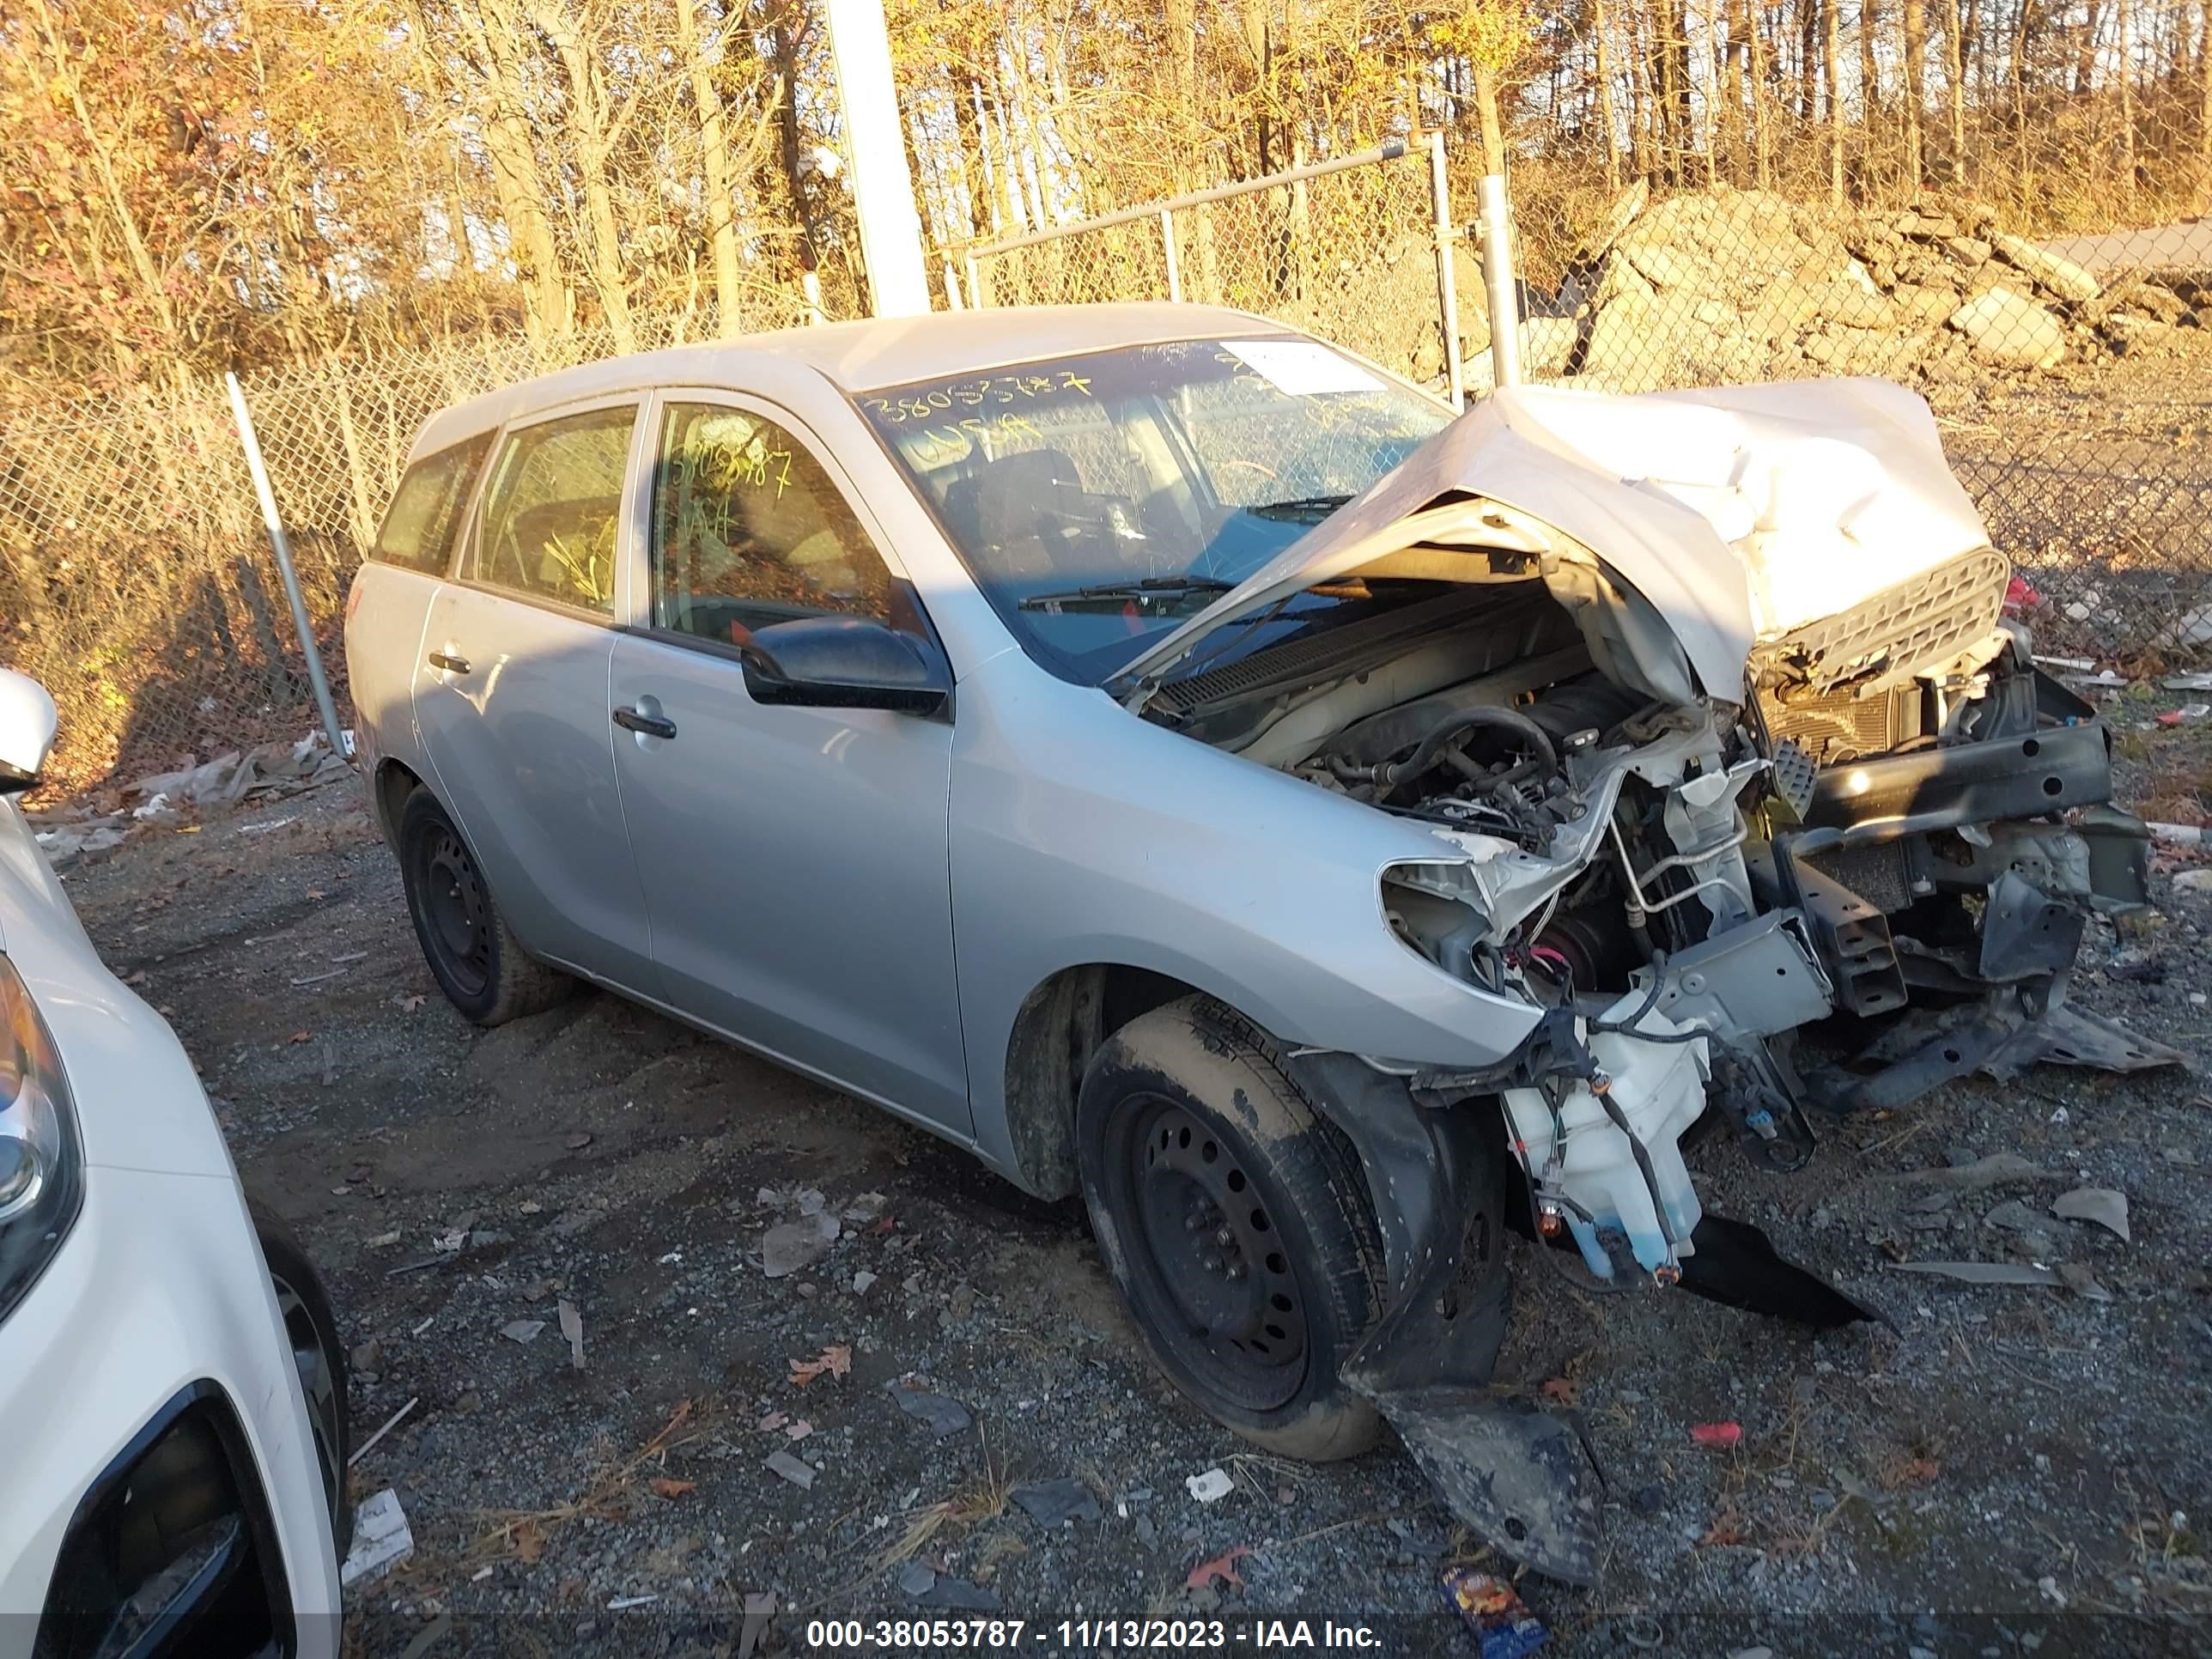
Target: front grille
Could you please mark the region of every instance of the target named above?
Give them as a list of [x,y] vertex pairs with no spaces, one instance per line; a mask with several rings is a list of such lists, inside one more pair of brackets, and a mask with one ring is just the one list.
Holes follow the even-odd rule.
[[1847,686],[1863,691],[1892,685],[1954,658],[1996,626],[2010,574],[2008,560],[1991,549],[1964,555],[1889,588],[1840,613],[1803,625],[1779,640],[1764,643],[1753,654],[1760,683],[1796,687],[1817,696]]

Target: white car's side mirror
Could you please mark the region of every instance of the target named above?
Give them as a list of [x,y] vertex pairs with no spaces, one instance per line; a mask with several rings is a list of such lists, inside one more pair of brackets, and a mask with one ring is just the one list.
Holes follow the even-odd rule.
[[0,669],[0,794],[20,793],[35,782],[54,743],[58,720],[57,708],[49,693],[35,680],[10,670]]

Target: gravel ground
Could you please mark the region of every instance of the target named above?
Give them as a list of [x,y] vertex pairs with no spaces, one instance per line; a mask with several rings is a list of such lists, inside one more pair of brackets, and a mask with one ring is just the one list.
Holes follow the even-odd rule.
[[[348,1651],[367,1656],[744,1652],[747,1597],[776,1599],[750,1651],[823,1651],[811,1622],[900,1619],[939,1617],[965,1593],[1023,1620],[1031,1651],[1094,1649],[1059,1621],[1140,1615],[1220,1621],[1229,1647],[1283,1651],[1335,1626],[1365,1627],[1374,1651],[1476,1653],[1437,1587],[1446,1565],[1483,1561],[1395,1446],[1325,1469],[1257,1457],[1187,1406],[1149,1366],[1092,1249],[1079,1205],[1042,1205],[890,1117],[599,994],[488,1034],[467,1027],[441,1000],[416,950],[394,868],[351,784],[185,830],[146,835],[67,880],[107,960],[172,1019],[198,1065],[247,1182],[293,1219],[328,1275],[355,1352],[357,1436],[412,1407],[358,1463],[355,1496],[396,1487],[417,1540],[413,1559],[352,1595]],[[2208,1103],[2192,1073],[2118,1079],[2047,1068],[2009,1088],[1977,1079],[1899,1114],[1830,1124],[1813,1165],[1792,1177],[1758,1174],[1718,1135],[1693,1154],[1709,1207],[1746,1218],[1895,1321],[1825,1338],[1663,1292],[1585,1300],[1522,1260],[1518,1314],[1500,1380],[1578,1407],[1607,1476],[1606,1565],[1595,1591],[1522,1582],[1561,1654],[1996,1656],[2204,1652],[2212,1644],[2212,1346]],[[2167,893],[2163,917],[2124,942],[2100,927],[2085,954],[2082,1000],[2203,1058],[2212,1051],[2212,893]],[[2172,817],[2212,781],[2203,728],[2150,725],[2165,701],[2122,701],[2124,787]],[[2063,1261],[2090,1290],[1987,1288],[1894,1271],[1899,1260]],[[773,1279],[762,1271],[763,1233],[820,1209],[841,1235],[814,1265]],[[2133,1241],[2048,1213],[2051,1200],[2084,1182],[2126,1194]],[[894,1396],[896,1382],[960,1402],[969,1423],[940,1436]],[[2018,1153],[2036,1172],[1975,1188],[1949,1171],[1992,1152]],[[1036,1484],[1073,1480],[1088,1502],[1077,1519],[1032,1516]],[[1218,1467],[1234,1489],[1201,1505],[1185,1480]],[[1740,1424],[1740,1444],[1707,1449],[1692,1425]],[[562,1304],[580,1316],[584,1366],[562,1335]],[[1230,1574],[1192,1590],[1194,1568],[1227,1555]]]

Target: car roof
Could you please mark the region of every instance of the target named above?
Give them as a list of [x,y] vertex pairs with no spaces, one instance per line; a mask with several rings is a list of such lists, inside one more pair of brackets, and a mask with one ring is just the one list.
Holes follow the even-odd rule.
[[772,364],[811,367],[842,392],[852,393],[1085,352],[1180,339],[1249,337],[1291,331],[1281,323],[1229,308],[1176,302],[1142,302],[1092,305],[996,307],[798,327],[599,361],[520,382],[440,410],[426,423],[414,447],[415,455],[430,453],[538,410],[597,397],[674,385],[746,387],[759,369]]

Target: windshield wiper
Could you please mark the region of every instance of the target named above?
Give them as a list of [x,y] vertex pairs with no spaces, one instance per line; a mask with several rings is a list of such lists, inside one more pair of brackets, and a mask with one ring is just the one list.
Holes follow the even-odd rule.
[[1060,592],[1030,595],[1018,601],[1018,610],[1083,608],[1090,605],[1118,605],[1133,601],[1141,604],[1150,600],[1171,600],[1198,593],[1217,593],[1228,591],[1236,585],[1220,578],[1194,575],[1158,576],[1085,586]]
[[1252,506],[1244,510],[1257,516],[1290,519],[1323,518],[1354,498],[1350,493],[1313,495]]

